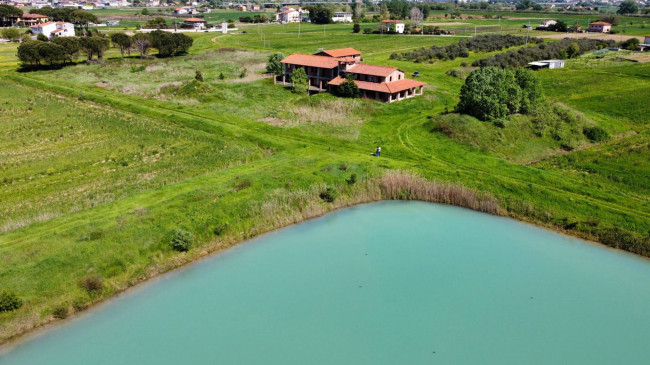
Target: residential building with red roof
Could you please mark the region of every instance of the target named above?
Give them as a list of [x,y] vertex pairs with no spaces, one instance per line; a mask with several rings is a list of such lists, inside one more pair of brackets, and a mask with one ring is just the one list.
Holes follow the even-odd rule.
[[74,25],[70,23],[58,21],[56,22],[51,21],[43,23],[37,24],[30,27],[31,32],[36,35],[41,34],[49,38],[58,37],[74,37],[75,35]]
[[598,22],[593,22],[589,24],[588,32],[608,33],[611,29],[612,24],[606,22],[600,21],[596,21]]
[[319,92],[328,90],[335,93],[340,85],[350,77],[360,89],[362,97],[387,102],[391,102],[413,97],[422,94],[425,83],[404,78],[404,72],[396,67],[370,65],[361,63],[361,52],[351,48],[321,51],[313,55],[295,53],[280,61],[284,66],[284,71],[281,77],[282,83],[287,84],[291,78],[291,74],[298,68],[304,68],[310,86],[310,90]]
[[386,32],[393,32],[402,34],[404,32],[405,28],[405,24],[403,21],[399,20],[382,20],[380,23],[380,30]]

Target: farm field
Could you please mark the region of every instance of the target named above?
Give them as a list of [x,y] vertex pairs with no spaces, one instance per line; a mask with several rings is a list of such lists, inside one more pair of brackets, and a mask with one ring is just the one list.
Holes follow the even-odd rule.
[[[456,202],[418,194],[414,184],[427,179],[468,197],[463,206],[513,217],[650,257],[650,214],[648,150],[650,105],[644,97],[650,93],[650,64],[618,60],[636,55],[628,51],[601,57],[589,52],[567,61],[565,69],[538,71],[548,103],[537,117],[562,115],[555,122],[575,134],[571,151],[561,137],[535,132],[535,117],[514,114],[497,124],[454,113],[463,79],[446,73],[492,54],[472,52],[469,57],[418,63],[390,58],[391,54],[457,42],[461,37],[352,34],[350,25],[241,25],[239,34],[192,34],[194,45],[185,56],[140,59],[137,53],[123,60],[113,48],[103,62],[30,72],[16,72],[15,45],[0,44],[0,122],[4,128],[0,140],[0,287],[19,293],[25,304],[17,311],[0,313],[0,342],[54,320],[54,313],[80,311],[135,284],[256,235],[345,206],[382,199],[416,199]],[[348,46],[360,50],[365,63],[399,67],[409,76],[417,71],[427,85],[423,96],[388,104],[368,100],[339,98],[329,94],[297,95],[264,74],[265,63],[271,53],[309,53]],[[186,253],[173,252],[168,243],[177,228],[194,234],[194,247]],[[584,126],[599,126],[613,138],[597,144],[590,141],[580,133]],[[81,283],[96,276],[102,279],[103,290],[90,293]],[[502,32],[518,34],[521,29],[514,22]],[[382,146],[382,158],[369,156],[376,146]],[[498,207],[486,209],[485,201],[495,201]],[[396,180],[399,190],[386,190]],[[195,81],[196,70],[205,81]]]

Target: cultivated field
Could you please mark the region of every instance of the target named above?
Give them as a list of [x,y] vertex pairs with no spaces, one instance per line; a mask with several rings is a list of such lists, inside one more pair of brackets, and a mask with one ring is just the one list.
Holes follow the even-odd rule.
[[[122,60],[114,49],[101,64],[80,63],[57,70],[16,72],[15,45],[0,45],[0,122],[3,126],[0,141],[0,288],[16,292],[25,304],[17,311],[0,313],[0,342],[55,319],[52,313],[73,313],[149,278],[250,237],[348,205],[381,199],[418,199],[450,203],[525,220],[650,257],[650,213],[648,167],[650,64],[617,60],[636,54],[627,52],[602,56],[588,53],[568,61],[565,69],[538,72],[548,102],[533,115],[514,115],[494,124],[454,113],[463,79],[445,73],[489,54],[421,63],[390,59],[392,53],[455,43],[459,37],[352,34],[352,25],[301,25],[241,26],[247,33],[223,35],[197,34],[188,55],[165,59],[132,57]],[[417,70],[428,85],[423,96],[390,104],[358,99],[341,99],[328,94],[296,95],[262,73],[265,60],[272,53],[315,52],[344,46],[358,49],[367,63],[400,67],[408,76]],[[175,229],[184,229],[195,236],[193,249],[179,254],[168,245]],[[580,131],[586,126],[600,126],[613,138],[593,144]],[[383,148],[380,159],[369,155],[378,144]],[[88,290],[93,280],[100,280],[102,290]],[[194,80],[197,69],[203,74],[204,82]],[[509,28],[518,35],[520,25]]]

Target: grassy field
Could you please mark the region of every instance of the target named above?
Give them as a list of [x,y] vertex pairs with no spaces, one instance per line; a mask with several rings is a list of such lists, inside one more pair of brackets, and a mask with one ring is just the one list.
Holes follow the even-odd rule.
[[[3,231],[0,235],[0,288],[16,292],[26,304],[17,311],[0,313],[0,342],[53,320],[62,307],[70,314],[149,278],[250,237],[348,205],[381,199],[414,198],[452,203],[521,219],[645,255],[650,255],[650,216],[648,188],[648,93],[650,86],[650,64],[598,59],[588,54],[568,62],[565,69],[539,72],[550,106],[567,111],[575,120],[604,128],[614,138],[598,145],[583,139],[574,151],[567,153],[556,139],[527,130],[528,117],[515,116],[500,126],[453,114],[463,80],[445,73],[486,54],[423,64],[388,59],[391,53],[456,42],[456,37],[367,35],[351,33],[351,25],[303,25],[299,34],[297,25],[245,26],[246,34],[198,34],[189,55],[167,59],[120,59],[114,49],[104,64],[79,64],[57,70],[15,73],[14,45],[0,45],[0,88],[3,132],[0,136],[0,208]],[[262,75],[263,60],[272,52],[307,52],[351,46],[362,51],[365,62],[399,67],[409,74],[417,70],[428,85],[423,96],[391,104],[362,100],[338,99],[331,95],[299,96]],[[445,185],[461,199],[421,195],[411,174]],[[168,244],[174,229],[186,229],[196,237],[194,247],[184,254],[172,250]],[[432,131],[432,122],[460,123],[455,136]],[[85,279],[101,277],[102,291],[86,290]],[[385,175],[403,176],[388,190]],[[193,80],[197,68],[206,79],[201,85]],[[382,158],[369,156],[377,145],[382,145]]]

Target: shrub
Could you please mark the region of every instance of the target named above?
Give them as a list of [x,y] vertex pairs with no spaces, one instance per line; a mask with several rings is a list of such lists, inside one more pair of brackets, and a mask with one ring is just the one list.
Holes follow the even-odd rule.
[[291,75],[291,80],[293,85],[292,90],[294,93],[301,94],[307,93],[309,85],[308,82],[305,70],[303,68],[295,69]]
[[18,29],[14,28],[5,28],[0,31],[1,36],[9,41],[18,41],[20,38],[20,32]]
[[467,75],[467,71],[462,68],[454,68],[452,69],[447,71],[446,74],[460,79],[466,79]]
[[343,97],[354,98],[360,96],[360,90],[354,80],[354,74],[349,73],[345,81],[340,84],[338,88],[338,95]]
[[273,53],[269,58],[266,67],[266,73],[268,73],[276,75],[280,75],[284,72],[284,68],[282,63],[280,62],[285,58],[284,54],[280,53]]
[[360,24],[358,23],[354,23],[353,28],[353,33],[359,33],[361,30]]
[[36,38],[36,40],[46,42],[49,40],[48,37],[42,34],[38,34]]
[[364,28],[363,31],[364,34],[371,34],[373,33],[373,29],[371,28]]
[[98,295],[102,293],[103,289],[103,279],[99,276],[90,276],[81,280],[80,286],[85,289],[90,295]]
[[203,82],[204,80],[202,74],[200,70],[196,70],[195,73],[195,80],[200,81],[198,82]]
[[327,187],[325,191],[322,191],[319,195],[320,199],[324,200],[324,201],[332,203],[338,196],[338,192],[335,188],[331,187]]
[[640,41],[636,38],[631,38],[626,41],[622,43],[621,47],[627,50],[636,50],[640,43]]
[[609,139],[610,138],[607,132],[603,129],[599,127],[595,126],[596,127],[586,127],[583,129],[583,133],[590,141],[595,142],[601,142]]
[[217,236],[221,236],[222,234],[226,232],[229,227],[229,223],[227,222],[223,222],[225,223],[220,223],[214,226],[213,230],[213,234]]
[[247,73],[247,69],[245,67],[241,72],[239,76],[239,78],[242,78],[246,77]]
[[4,290],[0,293],[0,313],[5,312],[12,311],[18,309],[22,306],[23,302],[15,293]]
[[194,240],[194,236],[191,233],[181,229],[177,229],[174,233],[170,243],[172,248],[177,251],[182,252],[190,251],[189,250],[193,244]]
[[65,319],[68,315],[69,309],[67,305],[63,304],[56,307],[52,310],[52,313],[55,318],[61,319]]
[[224,80],[225,78],[225,77],[221,71],[218,76],[219,81],[220,80]]
[[74,301],[72,304],[73,307],[76,312],[80,312],[85,310],[89,307],[88,306],[86,302],[83,298],[79,298],[75,300]]
[[349,185],[354,185],[357,181],[357,175],[355,174],[351,174],[351,175],[347,180],[346,178],[346,183]]

